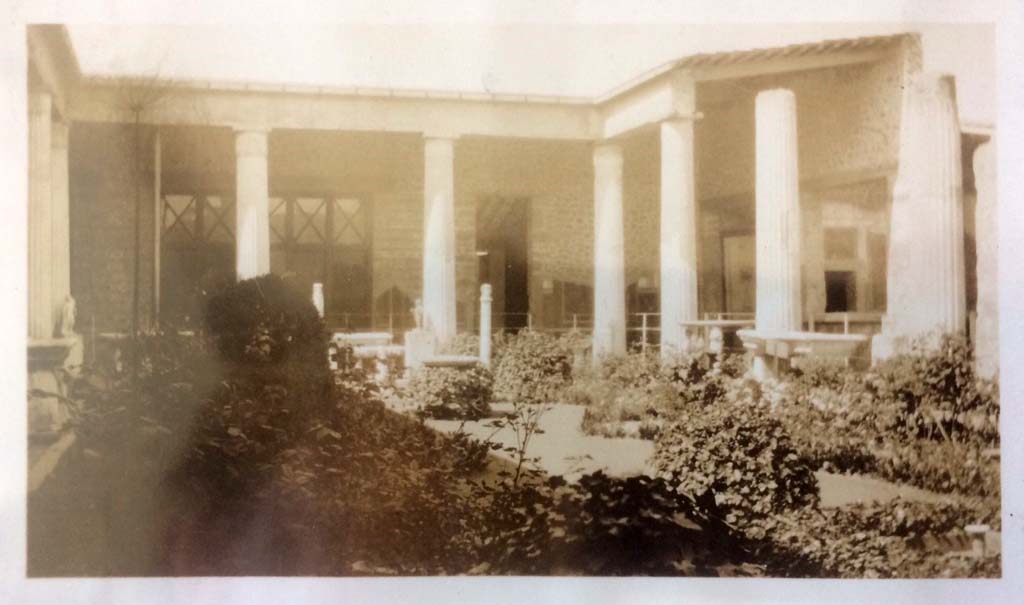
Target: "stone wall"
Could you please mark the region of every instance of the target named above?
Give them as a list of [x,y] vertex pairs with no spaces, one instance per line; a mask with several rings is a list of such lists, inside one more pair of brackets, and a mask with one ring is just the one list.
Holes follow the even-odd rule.
[[893,166],[897,160],[900,110],[902,66],[898,56],[880,62],[856,65],[706,84],[698,86],[698,107],[706,117],[697,123],[696,144],[699,170],[698,195],[703,199],[723,197],[754,190],[754,101],[757,91],[781,87],[793,90],[796,95],[800,176],[803,181]]
[[[89,334],[94,327],[97,332],[128,332],[131,326],[134,277],[134,210],[136,195],[133,171],[134,127],[130,125],[108,125],[77,123],[71,127],[69,138],[71,278],[71,291],[78,304],[78,331]],[[154,213],[152,168],[153,130],[140,126],[139,135],[139,185],[140,231],[139,306],[140,328],[151,324],[153,312]]]

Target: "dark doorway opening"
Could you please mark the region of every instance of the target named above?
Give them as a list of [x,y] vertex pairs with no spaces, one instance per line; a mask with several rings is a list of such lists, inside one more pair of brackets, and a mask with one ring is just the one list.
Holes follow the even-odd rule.
[[493,296],[492,311],[492,324],[494,328],[517,330],[529,325],[528,253],[527,249],[529,200],[525,198],[489,197],[480,200],[477,209],[477,252],[479,259],[479,282],[491,284]]
[[825,271],[826,297],[826,312],[843,312],[855,310],[856,298],[854,271]]

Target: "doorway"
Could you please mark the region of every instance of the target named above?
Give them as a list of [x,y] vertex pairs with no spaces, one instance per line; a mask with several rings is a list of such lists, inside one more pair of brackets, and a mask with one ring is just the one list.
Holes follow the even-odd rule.
[[755,296],[756,292],[755,275],[755,239],[752,234],[727,236],[723,238],[723,258],[725,282],[725,303],[726,311],[730,313],[753,313],[755,309]]
[[844,312],[856,310],[856,283],[854,271],[825,271],[826,299],[825,312]]
[[528,250],[528,223],[529,199],[494,196],[488,196],[478,201],[476,222],[477,254],[479,261],[478,283],[490,283],[492,287],[492,326],[496,329],[518,330],[529,325]]

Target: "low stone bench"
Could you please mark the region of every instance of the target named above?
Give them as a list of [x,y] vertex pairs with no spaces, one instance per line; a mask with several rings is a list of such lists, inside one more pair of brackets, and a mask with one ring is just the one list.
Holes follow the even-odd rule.
[[720,355],[725,349],[725,339],[727,335],[736,333],[742,329],[754,328],[755,319],[710,319],[708,320],[693,320],[680,322],[689,337],[690,330],[701,332],[705,344],[704,347],[707,352]]
[[[858,349],[866,345],[871,337],[864,334],[845,334],[790,331],[759,331],[751,329],[744,329],[737,332],[745,347],[755,355],[754,374],[755,378],[761,379],[788,367],[793,358],[805,356],[841,358],[848,361]],[[775,361],[771,370],[765,364],[764,357],[771,357]],[[786,365],[782,368],[779,365],[780,359]]]
[[470,369],[481,363],[479,357],[466,355],[435,355],[424,360],[422,364],[424,367],[435,368],[445,367],[457,369]]
[[392,334],[388,332],[355,332],[351,333],[341,332],[335,332],[332,336],[332,340],[337,343],[347,345],[352,347],[382,345],[390,345],[392,342]]

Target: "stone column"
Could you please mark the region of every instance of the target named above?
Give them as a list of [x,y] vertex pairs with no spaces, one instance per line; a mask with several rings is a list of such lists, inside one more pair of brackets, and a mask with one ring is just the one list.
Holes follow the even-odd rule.
[[[800,238],[801,240],[796,111],[795,95],[791,90],[775,89],[760,92],[756,98],[756,327],[758,332],[799,331],[802,327]],[[753,375],[760,379],[770,375],[764,350],[755,353]]]
[[246,279],[270,273],[269,194],[267,152],[267,130],[237,130],[236,135],[236,271],[238,280]]
[[594,361],[605,355],[625,354],[626,350],[625,329],[625,294],[622,177],[623,158],[621,148],[612,144],[602,144],[594,148],[593,154],[595,187],[594,197],[595,249],[593,348]]
[[760,92],[756,99],[756,324],[758,331],[789,331],[801,329],[800,218],[796,114],[795,95],[790,90],[778,89]]
[[697,217],[694,173],[694,128],[692,119],[682,118],[662,122],[660,127],[661,149],[660,272],[660,301],[661,323],[660,333],[661,355],[665,357],[686,350],[686,335],[681,322],[698,319],[697,260]]
[[424,215],[425,227],[423,269],[423,296],[424,326],[436,336],[438,346],[444,346],[456,333],[455,225],[454,220],[454,139],[427,137],[424,146]]
[[52,338],[58,306],[54,305],[53,282],[53,202],[51,178],[53,167],[51,162],[52,144],[52,99],[49,93],[33,92],[28,96],[29,118],[28,130],[29,136],[28,154],[29,184],[28,281],[28,330],[30,339],[40,340]]
[[877,359],[897,353],[914,340],[937,337],[941,333],[963,333],[966,322],[966,302],[960,132],[952,77],[929,74],[916,74],[908,80],[904,93],[901,123],[898,175],[894,188],[891,214],[887,282],[887,312],[882,328],[882,335],[873,340],[873,356]]
[[999,369],[998,290],[998,208],[996,184],[996,156],[994,143],[987,142],[977,148],[973,157],[973,165],[977,198],[975,214],[975,231],[977,255],[977,320],[974,338],[975,354],[978,375],[988,378],[996,377]]
[[54,326],[60,321],[63,308],[70,295],[70,227],[68,150],[68,124],[59,121],[52,124],[51,137],[51,188],[52,210],[52,282],[51,291],[53,312],[51,321]]

